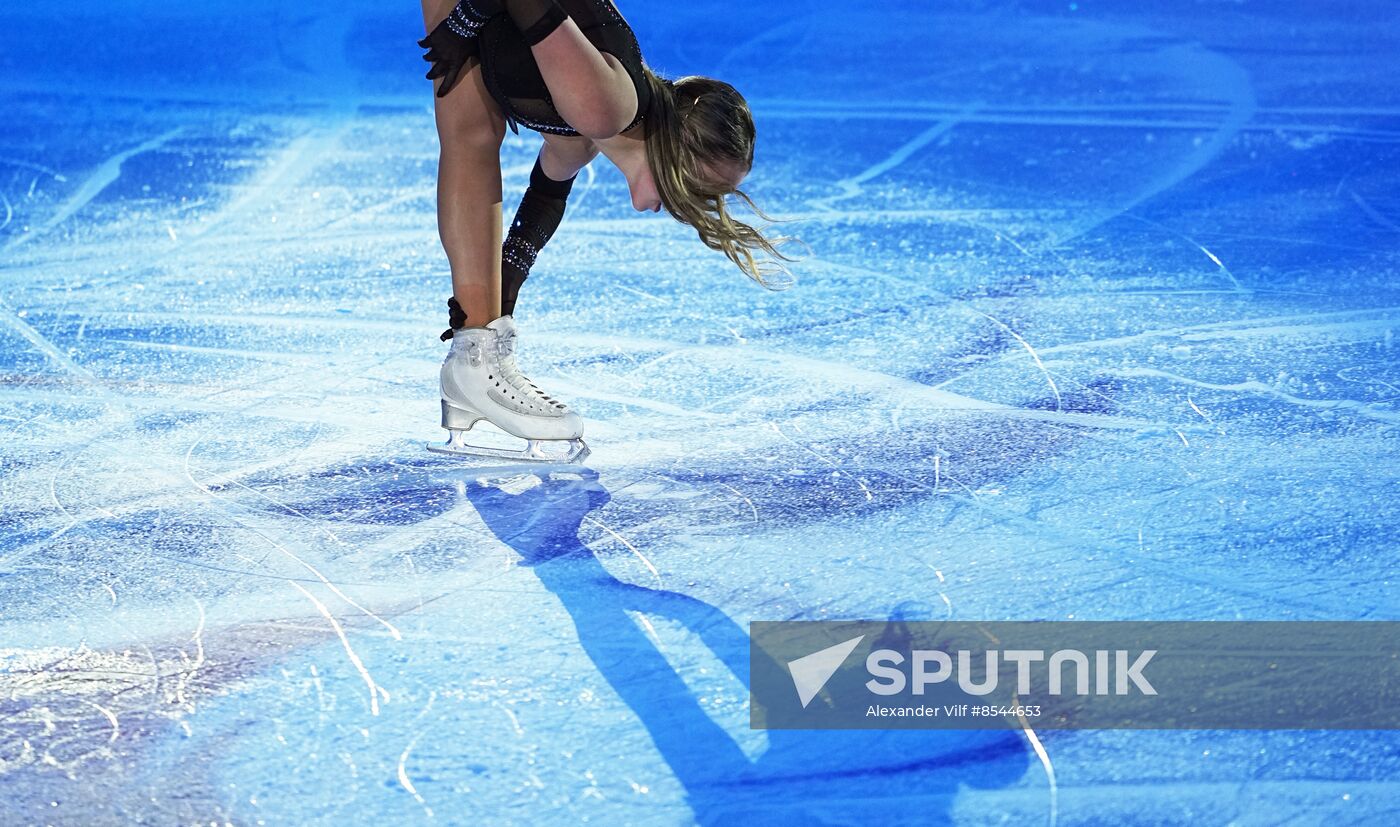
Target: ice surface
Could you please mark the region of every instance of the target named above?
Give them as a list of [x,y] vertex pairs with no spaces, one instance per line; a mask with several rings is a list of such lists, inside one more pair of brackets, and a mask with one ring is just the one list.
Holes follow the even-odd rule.
[[[1388,823],[1400,808],[1400,742],[1393,733],[1078,732],[1041,734],[765,733],[747,729],[747,622],[754,620],[885,617],[984,619],[1396,619],[1400,284],[1400,27],[1388,2],[1324,3],[622,3],[656,69],[731,79],[753,101],[761,140],[748,191],[811,247],[791,291],[763,292],[667,217],[634,214],[615,170],[591,168],[521,298],[521,361],[532,379],[586,416],[592,457],[575,470],[482,469],[422,451],[437,429],[436,370],[449,285],[433,222],[435,138],[413,4],[222,2],[167,7],[127,1],[7,6],[0,14],[0,281],[0,824],[883,823]],[[503,150],[508,210],[524,187],[538,139],[521,134]]]

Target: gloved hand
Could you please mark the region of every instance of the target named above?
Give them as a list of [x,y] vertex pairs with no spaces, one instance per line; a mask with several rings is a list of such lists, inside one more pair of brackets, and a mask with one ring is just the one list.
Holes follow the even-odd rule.
[[437,92],[437,97],[443,97],[455,86],[470,59],[479,56],[479,45],[477,34],[482,22],[474,22],[463,15],[460,4],[426,37],[418,41],[419,46],[428,50],[423,58],[433,64],[425,78],[431,80],[441,77],[443,81]]
[[440,341],[448,341],[454,337],[454,331],[465,326],[467,321],[467,316],[454,296],[448,299],[449,315],[449,328],[440,335]]

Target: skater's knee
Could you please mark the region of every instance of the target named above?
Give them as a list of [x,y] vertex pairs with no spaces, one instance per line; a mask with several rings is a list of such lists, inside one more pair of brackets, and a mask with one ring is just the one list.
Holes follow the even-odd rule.
[[440,142],[444,152],[489,150],[498,152],[505,137],[505,122],[497,113],[477,111],[473,112],[451,111],[445,112],[439,111],[437,125]]
[[474,67],[450,94],[435,100],[435,118],[440,142],[445,153],[457,150],[498,150],[503,142],[506,129],[505,117],[485,89],[478,69]]

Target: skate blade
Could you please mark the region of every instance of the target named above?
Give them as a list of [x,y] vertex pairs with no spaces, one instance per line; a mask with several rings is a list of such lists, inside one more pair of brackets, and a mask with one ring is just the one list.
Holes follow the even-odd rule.
[[446,443],[428,443],[425,447],[430,452],[463,458],[486,458],[537,463],[576,463],[587,457],[591,451],[583,440],[527,440],[527,448],[515,449],[474,445],[454,434]]

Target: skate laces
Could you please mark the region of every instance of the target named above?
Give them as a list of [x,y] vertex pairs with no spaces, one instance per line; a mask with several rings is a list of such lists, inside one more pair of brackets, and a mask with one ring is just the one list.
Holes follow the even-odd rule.
[[464,331],[459,331],[450,340],[449,357],[465,357],[474,365],[480,364],[482,356],[482,350],[480,345],[474,338]]
[[503,360],[509,359],[513,356],[516,333],[513,328],[507,328],[496,331],[496,346],[499,357]]
[[566,407],[543,392],[519,370],[514,357],[515,330],[511,329],[497,331],[496,348],[501,376],[521,393],[541,400],[549,406],[559,411],[565,411]]

